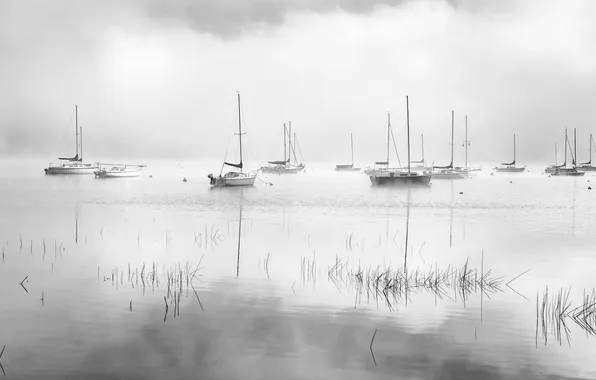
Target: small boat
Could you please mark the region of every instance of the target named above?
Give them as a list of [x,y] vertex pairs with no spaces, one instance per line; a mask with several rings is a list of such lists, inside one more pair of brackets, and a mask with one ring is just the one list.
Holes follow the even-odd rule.
[[[555,176],[581,176],[585,175],[585,172],[579,171],[576,168],[576,130],[574,127],[574,151],[572,155],[572,168],[562,167],[556,168],[552,175]],[[565,135],[566,147],[568,144],[567,133],[567,129],[565,129]]]
[[[451,118],[451,138],[451,161],[449,165],[445,166],[433,166],[433,170],[432,174],[434,179],[463,179],[467,178],[467,172],[462,170],[456,170],[453,165],[454,155],[454,111],[452,111]],[[440,170],[434,170],[438,168]]]
[[[284,160],[268,161],[268,165],[260,167],[260,169],[263,173],[280,174],[296,174],[304,169],[305,166],[302,162],[298,163],[295,146],[297,143],[297,138],[294,132],[294,144],[292,141],[291,122],[289,122],[289,129],[287,128],[285,122],[283,127],[284,133]],[[295,159],[291,162],[292,157]]]
[[[372,186],[428,186],[431,179],[431,173],[421,173],[411,170],[410,147],[409,103],[409,98],[406,96],[407,128],[408,166],[405,170],[401,168],[397,169],[389,169],[389,168],[375,172],[371,172],[369,176]],[[388,159],[387,161],[387,168],[388,166]]]
[[353,137],[352,133],[350,134],[351,140],[351,164],[337,164],[335,170],[338,171],[359,171],[362,169],[355,167],[354,168],[354,164],[353,143]]
[[521,167],[517,167],[515,166],[516,162],[516,144],[515,135],[514,133],[513,140],[513,157],[513,161],[509,163],[503,163],[502,162],[501,167],[497,167],[493,168],[498,172],[513,173],[517,173],[524,172],[526,167],[525,166]]
[[[564,168],[566,165],[566,148],[565,151],[565,161],[562,165],[558,165],[557,160],[557,146],[556,142],[554,146],[555,154],[555,163],[556,164],[547,166],[544,171],[547,174],[551,174],[555,172],[557,168]],[[565,139],[565,147],[567,143]]]
[[[387,123],[387,140],[386,161],[376,161],[371,169],[370,165],[367,169],[363,170],[365,174],[370,177],[372,175],[381,174],[391,170],[404,170],[402,166],[395,168],[390,168],[390,141],[393,135],[391,124],[390,114],[388,112]],[[399,163],[399,156],[397,153],[397,149],[394,140],[394,146],[397,157]]]
[[465,172],[469,175],[470,175],[475,172],[481,171],[482,167],[472,167],[468,166],[468,146],[470,146],[470,141],[468,138],[468,131],[467,114],[465,117],[465,139],[462,144],[462,146],[465,146],[465,165],[464,167],[460,167],[458,166],[454,167],[454,170],[459,171]]
[[[249,186],[254,186],[257,174],[258,171],[248,173],[243,171],[242,140],[241,108],[240,103],[240,95],[239,92],[237,96],[238,106],[238,130],[240,162],[238,163],[231,163],[224,161],[219,176],[214,176],[213,174],[209,174],[210,184],[213,187],[226,187]],[[225,166],[229,166],[240,170],[238,171],[231,171],[223,175],[222,173]]]
[[596,171],[596,166],[593,166],[591,162],[592,158],[592,150],[593,148],[596,152],[596,146],[594,145],[594,141],[591,133],[589,136],[589,161],[584,163],[582,163],[578,166],[575,168],[579,171],[585,172],[588,171]]
[[417,171],[428,172],[428,171],[432,171],[433,167],[431,164],[431,166],[427,166],[425,162],[424,153],[424,137],[422,133],[421,138],[421,154],[422,152],[421,160],[414,161],[411,161],[411,168]]
[[[49,167],[44,169],[46,175],[58,174],[65,175],[70,175],[93,174],[98,169],[98,165],[95,163],[84,163],[83,160],[82,127],[79,128],[78,123],[78,106],[75,105],[75,156],[68,158],[57,158],[62,162],[58,163],[50,163]],[[79,131],[80,133],[80,144],[79,141]]]
[[[138,177],[146,166],[146,165],[115,164],[114,164],[98,163],[99,168],[95,172],[95,178],[111,178],[134,177]],[[108,168],[103,167],[101,165],[108,166]]]

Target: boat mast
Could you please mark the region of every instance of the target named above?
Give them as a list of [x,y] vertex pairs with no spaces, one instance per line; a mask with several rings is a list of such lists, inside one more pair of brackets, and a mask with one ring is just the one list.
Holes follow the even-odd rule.
[[82,137],[83,131],[82,133],[83,128],[81,125],[80,130],[80,152],[81,154],[79,159],[80,159],[81,162],[83,159],[83,141]]
[[468,165],[468,145],[467,126],[467,115],[465,115],[465,166],[467,169]]
[[557,157],[557,146],[556,141],[554,145],[555,147],[555,166],[559,165],[558,164]]
[[242,139],[241,118],[241,114],[240,99],[240,95],[238,92],[237,96],[238,100],[238,110],[239,114],[238,114],[239,134],[238,132],[239,140],[240,161],[240,171],[242,174],[243,170],[243,166],[242,147]]
[[564,164],[566,168],[567,151],[568,147],[568,143],[567,128],[565,128],[565,151],[564,160],[565,158]]
[[452,127],[451,136],[452,134],[451,149],[451,165],[450,163],[451,169],[453,169],[454,153],[454,112],[452,109],[451,121]]
[[575,169],[576,165],[576,161],[577,153],[576,149],[577,145],[576,138],[576,128],[574,128],[574,149],[573,166]]
[[409,120],[409,100],[408,96],[406,96],[407,116],[407,134],[408,154],[408,173],[412,172],[411,171],[410,152],[410,139]]
[[589,165],[591,165],[591,158],[592,154],[591,156],[593,141],[592,134],[590,134],[589,151]]
[[388,117],[387,136],[387,154],[386,156],[387,168],[389,168],[389,158],[390,140],[390,113],[388,113]]
[[514,147],[514,158],[513,163],[515,167],[516,155],[516,144],[515,133],[514,135],[514,140],[513,138],[514,145],[513,143]]
[[425,165],[424,156],[424,143],[423,134],[421,134],[421,138],[422,152],[422,164]]
[[284,143],[283,141],[284,147],[284,166],[287,162],[287,150],[286,152],[287,146],[286,148],[287,132],[286,125],[284,122]]
[[292,134],[291,129],[291,121],[289,121],[288,139],[288,158],[291,159],[292,153],[292,145],[291,138]]
[[350,134],[351,138],[351,162],[352,166],[354,165],[354,161],[353,148],[353,135],[352,133]]
[[79,134],[78,121],[78,105],[75,105],[75,143],[76,151],[75,156],[76,158],[79,154],[79,139],[78,132]]

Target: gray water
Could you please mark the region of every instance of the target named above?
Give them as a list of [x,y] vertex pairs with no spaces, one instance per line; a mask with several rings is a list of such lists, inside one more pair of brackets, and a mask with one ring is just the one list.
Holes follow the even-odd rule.
[[[0,362],[10,378],[99,378],[304,379],[355,378],[445,379],[596,378],[594,322],[590,296],[596,283],[594,276],[595,191],[588,190],[593,174],[580,178],[548,178],[537,167],[524,174],[490,174],[489,169],[468,180],[433,180],[430,188],[409,190],[372,188],[367,177],[359,173],[336,173],[331,165],[310,165],[305,173],[286,177],[269,175],[250,189],[209,189],[206,174],[220,170],[212,166],[154,162],[140,178],[98,180],[90,176],[43,176],[44,161],[20,160],[0,163],[0,241],[3,247],[0,268],[0,350],[5,346]],[[563,307],[557,309],[559,291]]]

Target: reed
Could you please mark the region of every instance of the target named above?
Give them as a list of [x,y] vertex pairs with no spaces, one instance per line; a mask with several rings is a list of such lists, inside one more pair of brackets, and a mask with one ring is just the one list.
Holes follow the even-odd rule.
[[1,360],[2,357],[6,347],[6,345],[3,345],[2,350],[0,352],[0,368],[2,371],[4,375],[5,377],[6,375],[6,373],[3,367]]

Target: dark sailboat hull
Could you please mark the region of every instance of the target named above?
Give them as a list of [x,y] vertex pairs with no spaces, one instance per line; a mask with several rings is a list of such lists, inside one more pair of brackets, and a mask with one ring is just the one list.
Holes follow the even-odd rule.
[[384,175],[372,175],[369,177],[372,185],[375,186],[397,187],[402,186],[428,186],[430,182],[431,178],[431,174],[403,173],[388,173]]
[[581,167],[576,167],[576,170],[579,171],[583,172],[592,171],[596,171],[596,166],[579,166]]

